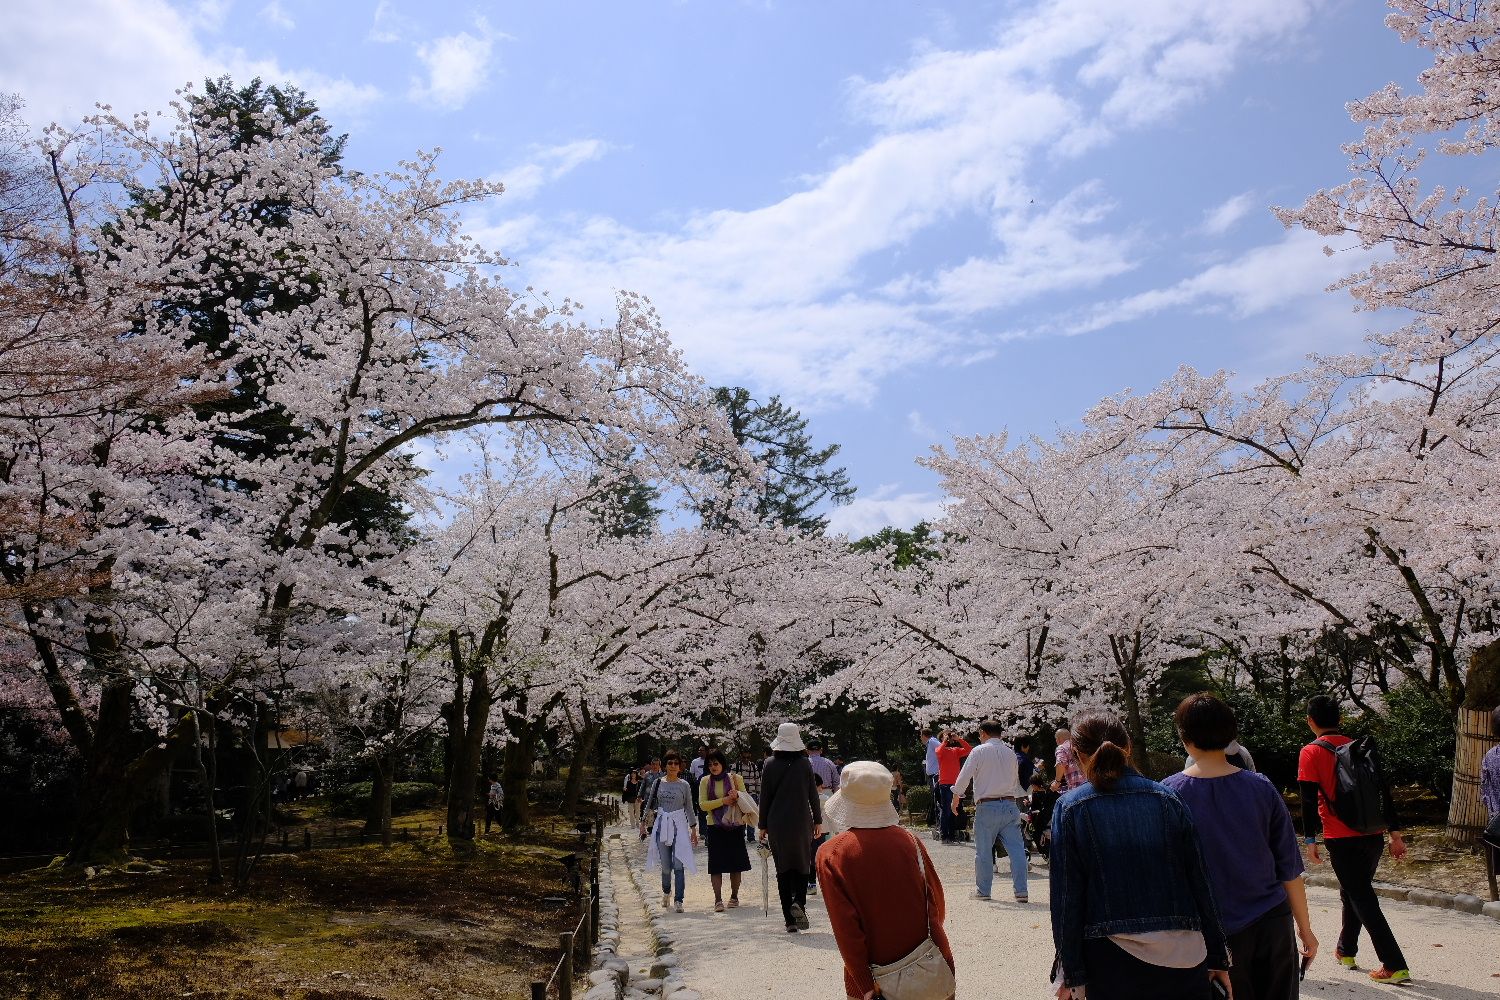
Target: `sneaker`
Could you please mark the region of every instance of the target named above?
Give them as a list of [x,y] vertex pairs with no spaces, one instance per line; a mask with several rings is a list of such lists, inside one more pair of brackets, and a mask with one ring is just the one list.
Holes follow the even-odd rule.
[[724,903],[721,901],[716,901],[714,905],[714,912],[719,913],[724,912],[726,908]]
[[728,908],[736,908],[740,906],[740,903],[737,897],[732,897],[727,904]]
[[1016,903],[1025,904],[1029,902],[1029,896],[1025,894],[1018,894],[1014,896]]
[[1357,968],[1355,956],[1350,955],[1346,955],[1335,945],[1335,957],[1339,964],[1346,969],[1353,969]]
[[808,890],[807,889],[809,895],[817,895],[818,891],[816,884],[809,885]]
[[969,894],[969,898],[977,900],[989,901],[992,897],[988,894],[981,893],[976,889]]
[[799,929],[795,923],[788,923],[786,926],[786,932],[790,934],[795,934],[799,932]]
[[1407,969],[1391,970],[1383,965],[1369,973],[1370,978],[1377,982],[1396,984],[1410,983],[1412,977]]
[[671,897],[670,892],[664,892],[662,895],[662,907],[664,910],[670,908],[671,902]]
[[807,930],[811,927],[804,908],[794,903],[791,907],[791,911],[795,925],[800,930]]
[[676,913],[684,913],[684,907],[683,902],[679,900],[675,904],[674,909]]

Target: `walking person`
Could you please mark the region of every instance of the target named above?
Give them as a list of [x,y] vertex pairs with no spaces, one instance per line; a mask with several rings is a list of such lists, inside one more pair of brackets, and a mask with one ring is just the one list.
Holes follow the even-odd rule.
[[[1488,823],[1481,839],[1481,850],[1486,851],[1487,869],[1493,887],[1494,874],[1500,867],[1500,744],[1489,749],[1482,759],[1480,776],[1481,798],[1488,816]],[[1500,706],[1491,711],[1492,734],[1500,738]]]
[[991,719],[981,723],[980,730],[986,741],[967,755],[953,787],[952,810],[956,813],[961,800],[972,781],[975,797],[974,830],[976,899],[990,900],[994,870],[994,850],[997,839],[1003,844],[1010,861],[1015,902],[1028,902],[1028,872],[1021,807],[1025,792],[1019,781],[1016,751],[1002,739],[1003,726],[996,720]]
[[642,837],[650,836],[647,852],[647,871],[660,866],[663,909],[674,906],[677,913],[682,913],[687,872],[697,873],[693,850],[699,844],[692,784],[682,777],[682,758],[675,750],[663,755],[664,775],[653,784],[644,806],[655,816],[649,829],[643,821],[641,828]]
[[807,758],[799,727],[788,721],[779,726],[777,736],[771,745],[772,757],[763,768],[759,826],[761,840],[767,842],[776,865],[778,889],[786,930],[790,933],[808,929],[809,923],[805,912],[808,882],[813,870],[812,841],[821,834],[822,816],[813,772]]
[[1014,751],[1017,761],[1019,783],[1023,789],[1030,787],[1032,777],[1035,772],[1037,762],[1031,755],[1032,740],[1030,736],[1022,735],[1015,740]]
[[737,806],[740,796],[746,792],[742,777],[728,770],[727,762],[721,751],[714,749],[706,757],[706,774],[699,787],[698,805],[706,821],[707,864],[715,899],[714,912],[724,912],[726,906],[722,897],[723,875],[729,873],[731,886],[728,907],[735,908],[740,905],[738,897],[743,872],[750,870],[751,866],[742,828],[746,825]]
[[1299,965],[1317,954],[1318,942],[1312,931],[1303,876],[1304,869],[1291,816],[1278,790],[1263,776],[1229,761],[1228,749],[1236,743],[1237,723],[1231,707],[1212,695],[1205,692],[1184,698],[1174,713],[1174,723],[1193,764],[1184,772],[1167,777],[1162,783],[1178,795],[1192,815],[1198,830],[1211,884],[1234,964],[1229,973],[1236,1000],[1296,1000],[1299,989]]
[[1070,729],[1060,728],[1055,733],[1056,747],[1054,757],[1054,779],[1051,786],[1053,791],[1064,794],[1084,784],[1086,779],[1077,759],[1071,740]]
[[491,830],[492,822],[500,822],[502,818],[504,795],[503,786],[497,775],[491,773],[487,779],[487,790],[485,800],[485,810],[484,831],[487,835]]
[[627,809],[632,825],[638,825],[640,821],[639,799],[642,781],[642,768],[638,767],[628,770],[623,781],[621,798]]
[[1341,892],[1342,924],[1334,955],[1343,967],[1354,970],[1361,929],[1367,930],[1381,965],[1368,975],[1377,982],[1402,983],[1412,980],[1407,961],[1383,912],[1372,883],[1389,833],[1389,855],[1398,862],[1407,854],[1387,779],[1377,754],[1369,744],[1367,788],[1355,785],[1350,794],[1363,790],[1379,802],[1378,814],[1366,829],[1354,829],[1339,814],[1340,749],[1356,742],[1341,731],[1341,709],[1336,699],[1320,694],[1308,700],[1306,723],[1317,739],[1301,749],[1298,770],[1306,859],[1313,864],[1321,863],[1316,839],[1320,824],[1325,846]]
[[972,749],[971,745],[954,731],[948,730],[941,735],[941,743],[936,752],[939,769],[938,780],[939,820],[940,839],[944,844],[957,842],[961,813],[955,806],[953,787],[963,763]]
[[[944,928],[945,901],[942,883],[923,844],[901,825],[892,801],[894,786],[891,772],[876,762],[854,760],[844,769],[842,789],[828,802],[828,820],[842,829],[824,845],[818,859],[818,870],[833,932],[844,966],[845,996],[865,1000],[876,996],[880,967],[910,960],[947,988],[946,1000],[952,1000],[954,960]],[[945,1000],[941,990],[927,994],[938,1000]]]
[[[743,789],[749,795],[759,801],[761,790],[761,777],[762,765],[749,748],[740,750],[739,760],[734,767],[735,773],[739,775]],[[746,843],[754,843],[756,832],[755,824],[747,823],[744,828]]]
[[815,775],[822,779],[822,786],[830,795],[838,790],[840,785],[839,769],[834,762],[823,755],[823,745],[821,741],[815,738],[807,741],[808,751],[808,759]]
[[660,758],[652,758],[643,772],[638,797],[640,811],[639,822],[649,827],[652,823],[654,818],[648,810],[647,805],[655,785],[663,776]]
[[831,832],[837,832],[832,830],[826,818],[826,806],[832,795],[824,784],[822,776],[815,772],[814,777],[820,808],[825,819],[822,829],[815,832],[811,847],[812,852],[813,866],[809,876],[807,890],[809,894],[816,894],[818,890],[816,876],[817,867],[816,862],[821,847],[829,838]]
[[936,751],[942,742],[929,727],[925,727],[920,731],[924,748],[924,772],[931,795],[932,806],[929,810],[929,825],[935,828],[941,823],[938,787],[939,772],[940,770]]
[[1086,782],[1061,798],[1054,809],[1050,871],[1052,933],[1058,957],[1053,975],[1057,998],[1067,1000],[1081,986],[1089,1000],[1211,1000],[1211,979],[1229,989],[1229,956],[1191,814],[1172,792],[1128,767],[1129,738],[1121,722],[1105,712],[1086,712],[1074,720],[1070,739]]
[[[711,748],[706,744],[701,744],[698,749],[698,754],[689,764],[687,777],[693,787],[694,799],[696,802],[703,777],[706,773],[706,758]],[[704,815],[700,812],[698,819],[700,839],[706,838],[706,824]]]

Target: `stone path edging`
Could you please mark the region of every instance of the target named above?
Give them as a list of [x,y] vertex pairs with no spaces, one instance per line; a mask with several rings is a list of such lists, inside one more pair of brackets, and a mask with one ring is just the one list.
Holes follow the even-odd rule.
[[[1453,894],[1437,890],[1410,887],[1380,882],[1374,884],[1376,894],[1384,898],[1442,909],[1448,909],[1471,914],[1481,915],[1500,920],[1500,901],[1487,902],[1472,894]],[[1309,873],[1305,876],[1306,884],[1333,889],[1338,889],[1338,880],[1333,874]]]
[[660,997],[664,1000],[701,1000],[700,994],[687,987],[679,961],[673,949],[674,940],[665,915],[649,904],[654,895],[646,891],[642,884],[645,873],[640,866],[632,863],[630,847],[634,844],[633,830],[622,826],[610,835],[608,857],[611,865],[618,863],[634,890],[634,898],[627,905],[634,905],[648,924],[653,956],[644,978],[632,974],[629,961],[616,957],[613,969],[618,970],[620,993],[587,994],[584,1000],[603,1000],[607,997],[628,1000],[643,997]]

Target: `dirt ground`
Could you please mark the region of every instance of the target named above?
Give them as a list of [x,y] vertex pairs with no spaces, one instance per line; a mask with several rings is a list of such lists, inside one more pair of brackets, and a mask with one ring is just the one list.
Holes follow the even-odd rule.
[[1476,850],[1451,846],[1445,839],[1445,828],[1440,825],[1417,825],[1406,829],[1404,836],[1410,853],[1402,862],[1394,862],[1387,853],[1382,859],[1376,879],[1400,885],[1439,890],[1452,893],[1468,893],[1486,900],[1490,898],[1483,856]]
[[[94,875],[52,867],[0,879],[0,996],[44,999],[86,996],[93,1000],[187,996],[207,1000],[424,1000],[529,996],[528,982],[547,977],[558,956],[557,936],[576,920],[576,908],[552,898],[566,896],[565,868],[558,859],[576,847],[579,837],[544,820],[542,830],[524,837],[483,836],[475,847],[456,849],[435,835],[441,816],[428,810],[397,820],[407,835],[387,851],[373,843],[267,856],[245,892],[208,885],[206,860],[154,860]],[[338,824],[312,814],[316,842],[330,840]]]

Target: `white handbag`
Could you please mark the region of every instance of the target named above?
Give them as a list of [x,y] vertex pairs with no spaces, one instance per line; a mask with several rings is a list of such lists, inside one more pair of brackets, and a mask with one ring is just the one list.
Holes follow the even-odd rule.
[[884,965],[872,965],[871,970],[879,995],[889,1000],[949,1000],[955,996],[956,982],[954,974],[931,934],[931,902],[920,843],[911,835],[917,854],[919,874],[923,885],[924,910],[927,920],[927,937],[912,951],[896,962]]

